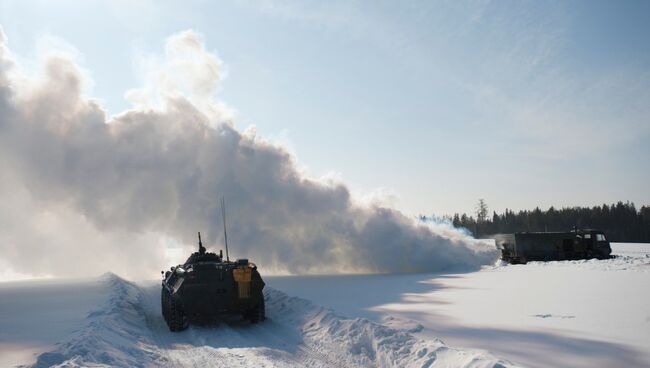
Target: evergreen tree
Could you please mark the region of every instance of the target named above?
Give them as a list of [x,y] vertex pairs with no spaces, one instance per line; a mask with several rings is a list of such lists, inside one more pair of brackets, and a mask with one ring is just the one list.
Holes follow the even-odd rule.
[[509,233],[525,231],[568,231],[574,227],[599,229],[604,231],[610,241],[619,242],[650,242],[650,206],[644,205],[637,209],[634,203],[620,201],[615,204],[590,207],[569,207],[558,209],[551,207],[545,211],[537,207],[531,211],[523,210],[516,213],[508,208],[502,215],[494,211],[490,219],[487,215],[487,204],[481,198],[475,209],[476,219],[466,214],[455,214],[451,219],[453,226],[465,228],[477,237],[499,233]]

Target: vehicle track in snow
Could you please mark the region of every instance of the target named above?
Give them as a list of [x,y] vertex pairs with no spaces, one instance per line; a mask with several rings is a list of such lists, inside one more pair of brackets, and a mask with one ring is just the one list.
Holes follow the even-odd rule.
[[296,328],[291,328],[274,320],[277,311],[272,309],[266,310],[269,316],[265,322],[254,324],[234,317],[208,326],[191,326],[185,331],[176,334],[169,331],[160,312],[160,288],[155,286],[143,287],[143,303],[148,326],[152,332],[155,342],[168,364],[179,367],[249,367],[253,361],[256,366],[267,367],[335,367],[355,368],[360,366],[348,361],[334,347],[323,352],[310,346],[309,342],[302,339]]

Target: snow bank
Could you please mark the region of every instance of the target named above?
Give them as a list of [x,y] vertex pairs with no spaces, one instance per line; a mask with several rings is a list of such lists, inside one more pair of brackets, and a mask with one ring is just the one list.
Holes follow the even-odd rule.
[[106,302],[87,316],[87,324],[66,342],[60,343],[54,351],[41,354],[33,367],[101,367],[105,366],[130,367],[142,366],[159,360],[159,356],[151,347],[147,338],[151,335],[147,328],[145,314],[141,305],[142,293],[139,287],[111,273],[102,276],[102,281],[105,285],[107,294]]
[[439,339],[421,340],[405,330],[396,329],[361,318],[346,319],[307,300],[289,296],[271,288],[265,292],[269,320],[257,325],[231,321],[217,326],[203,327],[192,326],[188,331],[174,334],[164,329],[158,306],[159,286],[153,284],[144,288],[108,273],[102,277],[107,293],[107,301],[88,315],[86,325],[65,342],[58,344],[54,350],[40,355],[33,367],[77,367],[194,366],[199,362],[201,366],[223,366],[338,367],[490,367],[508,367],[512,365],[481,351],[465,351],[448,347]]
[[97,278],[82,280],[37,280],[6,282],[0,282],[0,367],[13,367],[23,364],[31,364],[36,361],[36,356],[41,352],[51,350],[56,343],[66,339],[76,331],[85,326],[88,313],[96,308],[106,300],[105,284]]
[[422,340],[405,331],[391,328],[371,321],[365,318],[346,319],[325,308],[318,306],[307,300],[289,296],[277,290],[271,289],[266,292],[267,306],[271,318],[284,324],[298,326],[302,333],[305,344],[314,350],[337,357],[339,362],[354,366],[409,367],[505,367],[510,365],[486,353],[478,352],[468,352],[448,347],[440,339]]

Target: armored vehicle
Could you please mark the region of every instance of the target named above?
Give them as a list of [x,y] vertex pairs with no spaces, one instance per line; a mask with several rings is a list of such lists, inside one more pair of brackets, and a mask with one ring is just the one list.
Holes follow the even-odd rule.
[[209,321],[225,314],[238,314],[253,323],[265,320],[265,305],[262,291],[265,285],[255,265],[246,259],[240,259],[234,262],[223,259],[223,251],[218,254],[209,252],[203,247],[199,232],[199,251],[192,254],[184,264],[172,267],[170,271],[164,272],[161,295],[162,313],[170,331],[180,331],[188,327],[190,321]]
[[522,232],[511,234],[499,234],[492,236],[495,240],[503,260],[513,264],[524,263],[531,261],[546,261],[588,259],[594,258],[603,259],[611,258],[611,247],[603,232],[599,230],[574,228],[573,231],[563,232]]

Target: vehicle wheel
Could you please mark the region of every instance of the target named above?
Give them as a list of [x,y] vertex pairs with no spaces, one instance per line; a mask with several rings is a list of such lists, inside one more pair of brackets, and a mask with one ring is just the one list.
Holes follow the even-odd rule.
[[161,311],[164,318],[166,322],[168,318],[168,300],[169,294],[165,288],[163,287],[161,291]]
[[264,300],[262,297],[260,304],[259,304],[253,309],[249,312],[249,318],[252,324],[253,323],[257,323],[265,320],[265,305]]
[[162,303],[162,313],[165,320],[171,332],[181,331],[187,328],[189,324],[181,305],[175,300],[171,296],[167,290],[163,288],[162,293],[161,299]]
[[188,326],[188,322],[184,312],[183,313],[182,307],[177,301],[170,297],[170,302],[169,319],[168,324],[170,331],[175,332],[185,330]]

